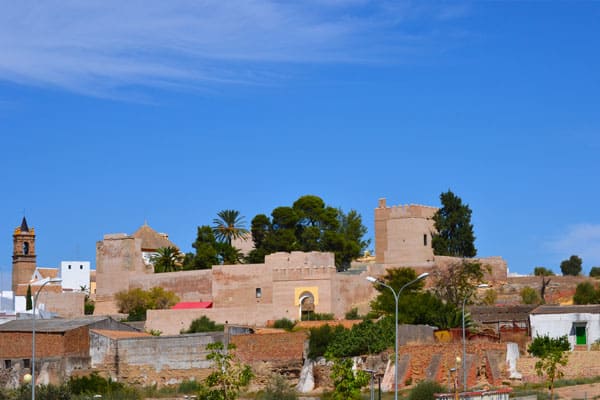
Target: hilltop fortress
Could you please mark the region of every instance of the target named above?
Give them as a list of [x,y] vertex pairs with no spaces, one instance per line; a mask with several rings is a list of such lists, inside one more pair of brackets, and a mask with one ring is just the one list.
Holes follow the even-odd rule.
[[[375,212],[375,258],[355,262],[349,271],[336,272],[334,255],[330,253],[308,252],[276,253],[268,255],[263,264],[214,265],[211,269],[160,273],[154,273],[150,258],[160,247],[175,246],[164,233],[159,233],[146,224],[132,234],[107,234],[96,246],[95,296],[96,306],[94,315],[117,315],[116,293],[134,288],[149,289],[157,286],[175,292],[183,304],[183,309],[148,311],[146,329],[159,329],[164,333],[177,333],[194,319],[204,315],[217,322],[262,326],[275,319],[285,318],[297,320],[306,312],[329,313],[340,319],[351,309],[358,308],[361,313],[368,311],[370,301],[377,293],[372,284],[366,280],[367,276],[382,277],[388,268],[413,267],[418,273],[434,271],[463,260],[457,258],[434,256],[430,237],[435,231],[433,217],[438,208],[420,205],[387,206],[385,199],[380,199]],[[43,270],[35,266],[35,233],[24,223],[14,233],[13,288],[20,293]],[[475,258],[489,270],[484,279],[488,282],[505,282],[507,277],[507,264],[501,257]]]
[[[114,296],[119,291],[134,288],[148,289],[159,286],[174,292],[188,305],[182,310],[148,310],[147,329],[158,329],[165,333],[177,333],[194,319],[204,315],[220,323],[224,322],[261,326],[272,320],[283,318],[300,319],[303,312],[333,313],[336,318],[343,318],[345,313],[354,308],[366,313],[370,301],[376,294],[372,284],[365,280],[367,276],[382,276],[388,268],[413,267],[420,273],[446,267],[461,260],[456,258],[434,256],[430,237],[435,231],[432,217],[438,208],[420,205],[386,206],[386,199],[380,199],[375,212],[375,260],[356,264],[347,272],[336,272],[333,253],[309,252],[276,253],[267,256],[262,264],[215,265],[210,269],[155,274],[146,255],[155,251],[160,242],[169,239],[165,234],[160,234],[146,225],[132,235],[110,233],[97,243],[97,273],[96,314],[114,314],[118,311]],[[500,256],[475,259],[490,268],[485,280],[505,282],[507,272],[506,263]]]

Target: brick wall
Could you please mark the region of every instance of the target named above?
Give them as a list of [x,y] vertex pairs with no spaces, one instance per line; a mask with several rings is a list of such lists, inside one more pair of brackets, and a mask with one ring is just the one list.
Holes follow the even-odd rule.
[[237,346],[236,353],[243,362],[250,363],[259,361],[270,362],[279,362],[286,363],[298,362],[302,363],[303,357],[304,344],[308,337],[306,332],[287,332],[281,333],[255,334],[232,336],[230,341]]

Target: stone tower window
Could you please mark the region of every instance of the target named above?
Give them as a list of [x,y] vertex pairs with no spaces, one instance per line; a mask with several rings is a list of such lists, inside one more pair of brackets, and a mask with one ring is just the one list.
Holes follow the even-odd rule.
[[261,298],[262,296],[262,289],[260,288],[256,288],[255,292],[256,298]]
[[427,234],[424,234],[423,236],[423,240],[424,246],[427,246],[428,242]]
[[22,250],[24,255],[28,255],[29,253],[29,243],[27,242],[23,242]]

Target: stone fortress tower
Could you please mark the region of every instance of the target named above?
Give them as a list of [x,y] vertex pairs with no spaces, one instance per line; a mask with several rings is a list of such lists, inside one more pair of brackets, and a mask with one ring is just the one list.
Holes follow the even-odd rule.
[[15,294],[19,284],[25,284],[29,283],[36,269],[35,236],[34,228],[29,228],[25,217],[23,217],[21,225],[14,230],[13,237],[12,290]]
[[431,237],[435,230],[433,217],[439,208],[422,205],[404,205],[387,207],[385,197],[379,200],[378,206],[375,210],[375,234],[376,262],[392,266],[407,266],[420,267],[431,266],[434,261],[434,255],[431,243]]

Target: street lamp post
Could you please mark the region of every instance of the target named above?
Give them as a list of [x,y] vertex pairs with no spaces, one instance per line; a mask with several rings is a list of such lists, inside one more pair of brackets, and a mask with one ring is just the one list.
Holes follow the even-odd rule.
[[36,311],[36,307],[38,298],[40,293],[45,286],[50,283],[60,283],[62,280],[59,278],[50,278],[42,284],[36,293],[33,302],[33,309],[32,332],[32,348],[31,371],[32,398],[32,400],[35,400],[35,347],[35,333]]
[[[463,384],[464,392],[468,391],[467,390],[467,380],[466,357],[466,338],[465,315],[465,307],[467,299],[470,297],[470,294],[466,294],[463,300],[462,307],[462,330],[463,352],[462,362],[463,374]],[[490,286],[487,284],[480,284],[475,287],[478,288],[486,288]]]
[[395,357],[394,396],[394,400],[398,400],[398,303],[399,297],[402,292],[406,287],[423,279],[427,277],[430,273],[421,273],[418,277],[402,286],[397,293],[392,287],[379,280],[375,278],[370,276],[365,278],[370,282],[379,284],[391,290],[394,296],[395,302],[395,352],[394,359]]

